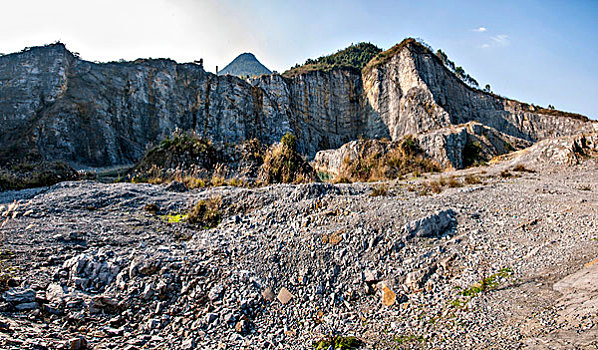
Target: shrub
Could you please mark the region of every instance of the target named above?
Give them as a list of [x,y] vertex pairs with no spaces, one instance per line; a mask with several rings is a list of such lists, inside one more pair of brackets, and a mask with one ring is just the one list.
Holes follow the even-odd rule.
[[296,138],[292,133],[287,133],[282,138],[280,143],[270,147],[266,153],[263,164],[259,171],[258,180],[261,184],[284,183],[297,183],[312,182],[320,180],[314,170],[296,150],[297,145]]
[[152,214],[155,214],[160,210],[158,205],[155,203],[149,203],[144,206],[144,210]]
[[41,162],[22,162],[14,164],[10,167],[0,168],[0,190],[18,190],[26,188],[49,186],[62,181],[74,180],[78,179],[78,174],[75,170],[65,163],[59,161],[55,162],[39,161]]
[[221,220],[222,216],[221,209],[222,203],[222,199],[219,197],[213,197],[206,200],[200,200],[187,215],[186,219],[189,223],[194,224],[201,226],[205,228],[213,228],[218,226]]
[[190,189],[211,186],[221,186],[225,185],[238,186],[247,186],[255,180],[259,168],[262,164],[265,150],[259,141],[254,139],[248,140],[235,144],[213,144],[208,140],[203,139],[195,133],[175,131],[173,134],[148,151],[128,177],[133,182],[144,182],[158,184],[174,181],[182,182]]
[[536,173],[534,172],[536,171],[527,168],[522,164],[517,164],[513,169],[513,171],[520,172]]
[[463,186],[461,182],[456,178],[452,176],[451,176],[448,181],[448,186],[452,188],[461,187]]
[[481,181],[480,178],[474,175],[469,174],[467,175],[466,175],[464,179],[465,183],[470,185],[474,184],[478,184],[482,182]]
[[508,178],[513,177],[513,174],[509,172],[509,171],[505,169],[506,170],[501,171],[500,176],[503,178]]
[[429,184],[429,188],[432,192],[437,194],[442,192],[443,188],[443,183],[440,181],[430,181]]

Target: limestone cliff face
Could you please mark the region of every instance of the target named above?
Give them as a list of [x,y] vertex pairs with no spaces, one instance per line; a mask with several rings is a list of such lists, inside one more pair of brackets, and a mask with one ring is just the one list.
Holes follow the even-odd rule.
[[149,145],[158,141],[176,129],[193,130],[217,142],[233,142],[256,137],[270,144],[278,139],[271,132],[280,121],[272,115],[264,114],[261,109],[262,91],[235,77],[213,75],[194,64],[178,64],[170,60],[140,60],[133,62],[96,64],[78,59],[58,44],[0,58],[0,94],[2,101],[0,108],[3,124],[0,134],[0,146],[6,158],[14,155],[13,149],[20,155],[38,153],[45,158],[62,159],[77,164],[101,166],[134,162],[142,156]]
[[412,40],[407,40],[397,46],[395,50],[391,49],[387,60],[381,63],[368,65],[364,70],[363,80],[367,103],[373,108],[373,114],[378,115],[386,124],[393,139],[406,134],[417,134],[443,128],[451,125],[462,124],[472,121],[477,121],[508,135],[534,142],[541,139],[577,133],[581,130],[589,131],[593,126],[585,120],[534,112],[534,107],[515,101],[506,99],[470,88],[449,71],[432,52]]
[[[282,130],[286,129],[295,133],[299,141],[299,150],[310,157],[314,156],[316,152],[323,149],[336,148],[358,137],[369,137],[388,136],[384,132],[380,135],[375,134],[376,128],[368,124],[367,114],[363,106],[363,92],[360,72],[352,70],[338,69],[327,72],[315,71],[287,78],[275,75],[265,76],[253,80],[254,86],[260,88],[263,92],[263,113],[267,115],[278,115],[282,123]],[[384,125],[378,120],[378,128],[384,130]]]
[[388,138],[395,140],[406,134],[422,134],[474,120],[509,136],[533,142],[546,137],[571,134],[591,128],[590,123],[582,120],[535,113],[526,105],[470,89],[442,66],[437,58],[416,44],[404,45],[381,64],[369,67],[362,72],[346,69],[307,72],[288,79],[279,75],[268,75],[246,81],[233,76],[217,76],[194,64],[181,64],[165,59],[143,59],[132,62],[98,64],[82,60],[72,54],[60,43],[0,57],[0,162],[30,158],[60,160],[83,166],[104,166],[132,163],[140,159],[148,148],[176,129],[191,130],[215,142],[234,143],[254,137],[267,144],[277,142],[288,130],[297,134],[299,150],[311,159],[319,150],[336,148],[358,138]]

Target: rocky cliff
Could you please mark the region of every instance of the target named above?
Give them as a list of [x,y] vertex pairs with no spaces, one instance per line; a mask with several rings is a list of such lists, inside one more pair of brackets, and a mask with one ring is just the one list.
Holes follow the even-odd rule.
[[396,139],[408,133],[420,134],[475,120],[504,134],[531,142],[548,137],[572,134],[593,128],[586,119],[538,113],[530,106],[471,89],[447,70],[433,54],[413,40],[407,40],[373,60],[363,71],[354,69],[334,69],[326,72],[312,71],[290,77],[267,75],[247,81],[231,76],[218,76],[204,71],[200,65],[180,64],[168,59],[142,59],[132,62],[93,63],[79,59],[59,43],[0,57],[0,162],[28,159],[61,159],[78,166],[102,166],[131,163],[140,159],[148,147],[177,129],[192,130],[212,141],[234,143],[254,137],[267,144],[277,142],[285,132],[292,131],[298,136],[298,149],[311,159],[319,150],[335,148],[360,137]]

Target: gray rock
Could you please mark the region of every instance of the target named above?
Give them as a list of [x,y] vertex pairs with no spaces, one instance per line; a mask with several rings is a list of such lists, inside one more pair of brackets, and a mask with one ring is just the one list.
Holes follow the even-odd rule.
[[218,284],[213,287],[212,287],[208,293],[208,297],[211,301],[215,301],[219,300],[223,296],[225,289],[224,285],[220,284]]
[[64,301],[65,295],[63,287],[58,284],[54,283],[50,283],[52,284],[49,284],[46,290],[46,299],[47,299],[49,303],[53,303],[59,305],[63,303]]
[[15,305],[15,309],[20,310],[18,311],[31,310],[37,309],[39,308],[39,304],[36,302],[25,302],[27,303],[22,303]]
[[18,288],[12,288],[7,291],[3,294],[4,301],[15,303],[26,303],[35,301],[35,296],[36,294],[34,290],[29,288],[22,288],[16,287]]
[[455,227],[457,223],[456,214],[452,209],[446,209],[448,210],[439,211],[417,220],[410,222],[403,226],[403,230],[407,235],[409,237],[439,237]]

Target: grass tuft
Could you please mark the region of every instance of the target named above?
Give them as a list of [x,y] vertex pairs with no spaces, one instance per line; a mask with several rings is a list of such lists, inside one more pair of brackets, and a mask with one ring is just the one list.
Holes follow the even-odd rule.
[[313,342],[313,346],[316,350],[337,349],[357,349],[363,345],[363,341],[353,336],[343,336],[338,335],[334,336],[329,336],[321,340]]

